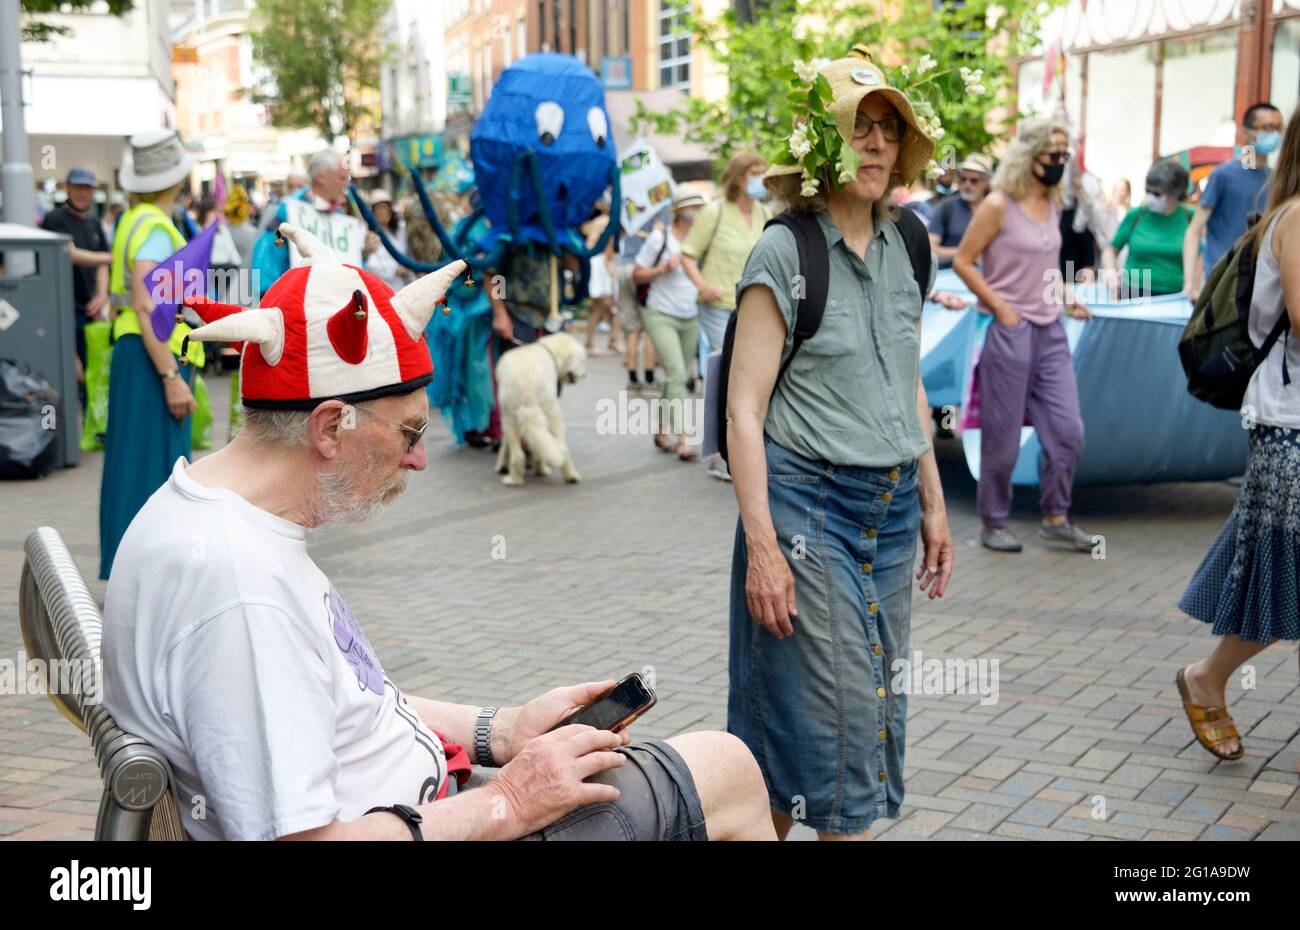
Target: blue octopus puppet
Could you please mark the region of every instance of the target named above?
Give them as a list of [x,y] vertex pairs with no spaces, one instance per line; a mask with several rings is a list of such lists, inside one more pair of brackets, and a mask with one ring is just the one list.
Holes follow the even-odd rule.
[[[469,139],[479,206],[449,234],[439,222],[423,184],[414,184],[424,211],[442,246],[445,261],[463,258],[471,265],[471,279],[448,290],[445,312],[433,316],[426,333],[436,371],[428,390],[430,405],[442,409],[459,443],[488,444],[499,439],[493,371],[498,353],[560,328],[559,305],[584,298],[589,258],[602,252],[620,224],[610,223],[597,243],[588,249],[579,231],[608,189],[611,205],[620,203],[618,163],[600,81],[590,69],[570,55],[533,54],[516,61],[501,74]],[[363,198],[356,197],[366,219],[396,259],[411,269],[424,272],[441,266],[417,262],[399,253],[370,217]],[[493,302],[509,314],[511,339],[493,331]],[[564,296],[565,269],[574,273],[573,295]]]

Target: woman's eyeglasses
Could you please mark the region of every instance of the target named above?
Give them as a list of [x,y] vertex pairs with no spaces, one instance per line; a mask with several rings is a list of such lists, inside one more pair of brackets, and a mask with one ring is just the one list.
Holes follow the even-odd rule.
[[416,428],[384,416],[368,408],[354,405],[353,409],[359,410],[377,418],[397,426],[403,431],[409,434],[409,438],[406,450],[408,454],[413,451],[422,438],[429,425],[427,418],[420,427]]
[[853,132],[854,140],[867,137],[876,126],[880,126],[884,140],[891,143],[896,143],[900,141],[905,130],[905,125],[900,116],[890,116],[880,120],[874,120],[864,114],[859,113],[855,117]]
[[1039,158],[1046,159],[1048,163],[1055,165],[1064,164],[1069,161],[1072,153],[1068,150],[1056,150],[1054,151],[1044,151],[1039,154]]

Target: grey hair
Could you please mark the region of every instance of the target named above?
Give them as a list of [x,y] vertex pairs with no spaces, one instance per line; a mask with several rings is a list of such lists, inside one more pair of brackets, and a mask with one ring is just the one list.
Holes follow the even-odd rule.
[[254,409],[243,407],[244,426],[242,431],[259,444],[282,450],[289,450],[308,444],[308,424],[312,410],[280,410]]
[[1169,159],[1162,159],[1153,163],[1146,176],[1146,186],[1157,189],[1172,195],[1180,202],[1187,197],[1189,178],[1189,173],[1180,163]]
[[[243,406],[244,428],[250,439],[262,445],[283,451],[287,451],[307,445],[309,441],[308,426],[313,410],[254,409]],[[371,408],[374,402],[368,401],[349,405],[355,408]],[[344,428],[349,428],[349,420],[345,420]],[[345,417],[349,408],[344,407]]]
[[336,168],[345,156],[333,149],[325,149],[313,155],[308,164],[308,175],[313,180],[322,172]]
[[[1033,175],[1032,164],[1037,157],[1049,144],[1053,135],[1059,133],[1069,138],[1069,131],[1063,122],[1049,118],[1037,118],[1024,121],[1017,126],[1017,134],[1008,145],[992,179],[992,189],[1003,192],[1018,200],[1028,196]],[[1061,185],[1049,189],[1049,196],[1059,204],[1062,194]]]

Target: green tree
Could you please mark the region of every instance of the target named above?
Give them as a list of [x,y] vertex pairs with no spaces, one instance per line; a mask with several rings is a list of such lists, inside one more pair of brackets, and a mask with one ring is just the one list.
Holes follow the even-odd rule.
[[250,99],[266,106],[272,125],[285,128],[314,127],[328,143],[339,135],[353,136],[359,123],[372,114],[373,105],[361,100],[360,90],[378,88],[381,66],[389,55],[380,38],[379,25],[392,0],[257,0],[251,37],[254,61],[269,72],[270,86],[245,90]]
[[[71,13],[86,12],[96,0],[21,0],[20,6],[22,11],[29,14],[51,13],[56,12]],[[28,17],[22,24],[22,36],[24,41],[46,42],[57,36],[68,35],[72,30],[67,27]],[[134,7],[134,0],[106,0],[107,10],[112,15],[121,16],[131,11]]]
[[[652,114],[639,102],[633,118],[633,132],[648,128],[704,145],[720,161],[742,148],[757,148],[771,160],[786,150],[792,130],[793,105],[801,98],[791,92],[796,63],[843,57],[855,43],[874,49],[876,62],[895,75],[905,63],[914,80],[923,54],[937,62],[920,87],[944,128],[935,157],[943,162],[985,148],[1008,128],[988,120],[1000,99],[1005,104],[1010,86],[1009,61],[1031,49],[1037,42],[1037,28],[1046,12],[1065,0],[968,0],[962,5],[924,0],[895,0],[883,12],[860,0],[775,0],[753,12],[753,22],[740,23],[731,10],[716,18],[706,18],[686,0],[679,0],[679,8],[697,46],[706,46],[730,82],[727,96],[717,100],[688,99],[683,108],[664,114]],[[975,71],[983,71],[979,80],[968,79]]]

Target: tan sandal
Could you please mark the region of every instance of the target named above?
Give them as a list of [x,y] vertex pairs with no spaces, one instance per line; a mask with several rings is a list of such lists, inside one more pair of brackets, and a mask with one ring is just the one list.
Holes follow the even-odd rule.
[[685,462],[691,462],[696,461],[699,457],[698,451],[685,442],[680,442],[675,450],[679,459]]
[[[1190,691],[1186,683],[1183,669],[1179,669],[1176,676],[1176,682],[1183,704],[1185,712],[1198,742],[1209,752],[1221,760],[1234,761],[1241,759],[1245,753],[1241,737],[1231,717],[1224,708],[1196,704],[1191,700]],[[1235,739],[1239,742],[1237,752],[1233,754],[1226,754],[1216,749],[1215,744],[1229,739]]]

